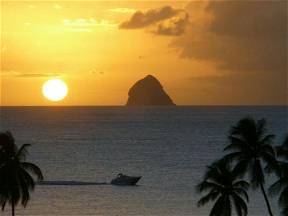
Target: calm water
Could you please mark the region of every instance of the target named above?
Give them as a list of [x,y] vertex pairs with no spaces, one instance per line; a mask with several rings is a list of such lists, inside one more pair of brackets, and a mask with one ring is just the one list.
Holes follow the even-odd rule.
[[[38,186],[32,196],[32,200],[26,209],[18,208],[18,215],[38,215],[46,216],[69,215],[82,216],[86,215],[125,216],[208,216],[210,206],[198,209],[196,203],[200,196],[195,193],[195,186],[201,179],[206,166],[222,154],[223,147],[227,144],[226,137],[229,127],[241,118],[250,115],[257,118],[265,117],[268,121],[269,131],[276,134],[282,139],[287,130],[287,109],[283,107],[185,107],[163,108],[136,108],[114,107],[36,108],[30,107],[20,108],[1,108],[1,130],[11,130],[16,138],[18,144],[27,143],[32,143],[29,159],[41,167],[47,181],[67,181],[108,182],[119,172],[131,175],[142,175],[143,178],[136,187],[120,187],[108,185],[70,185]],[[267,215],[262,198],[255,193],[251,194],[249,215]],[[7,210],[3,215],[10,215]]]

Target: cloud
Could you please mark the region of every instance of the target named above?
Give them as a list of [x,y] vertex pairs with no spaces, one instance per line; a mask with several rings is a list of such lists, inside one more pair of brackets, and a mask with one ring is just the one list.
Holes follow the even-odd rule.
[[60,75],[61,74],[51,73],[27,73],[12,71],[2,71],[1,74],[3,76],[10,76],[24,78],[33,78],[50,77],[59,77]]
[[158,22],[172,17],[176,15],[179,11],[174,9],[170,6],[166,6],[159,9],[151,9],[146,12],[143,12],[139,11],[135,12],[129,20],[124,22],[120,24],[120,28],[127,29],[131,29],[142,28],[146,27],[150,25]]
[[[190,16],[190,23],[183,35],[174,39],[171,44],[171,47],[179,51],[181,58],[202,61],[208,61],[216,65],[217,70],[219,74],[225,72],[225,76],[214,77],[209,80],[217,86],[223,86],[222,93],[231,91],[231,98],[237,94],[240,96],[245,104],[245,94],[247,99],[250,98],[251,104],[257,97],[262,99],[263,104],[285,104],[287,97],[287,50],[288,46],[287,41],[288,36],[287,29],[287,2],[283,1],[209,1],[205,7],[203,12],[208,20],[200,20],[193,21],[194,6],[194,2],[189,3],[186,9]],[[207,78],[202,82],[208,82]],[[241,91],[246,93],[240,95]]]
[[[213,18],[209,25],[205,28],[198,32],[191,26],[186,34],[182,37],[175,40],[172,45],[180,50],[181,57],[215,61],[219,63],[222,68],[229,70],[283,70],[286,68],[287,54],[287,13],[286,9],[287,4],[283,1],[267,1],[263,2],[255,1],[211,1],[206,8],[206,13],[212,14]],[[192,10],[193,2],[186,8]]]
[[149,27],[151,32],[155,34],[162,35],[180,35],[184,33],[186,26],[189,22],[189,16],[184,10],[180,9],[175,9],[170,6],[166,6],[156,9],[151,9],[145,12],[139,11],[135,12],[129,20],[124,22],[120,24],[119,28],[124,29],[137,29]]
[[134,13],[137,11],[135,9],[129,8],[112,8],[107,10],[110,12],[117,13]]
[[189,23],[189,15],[185,13],[181,16],[176,16],[162,22],[158,23],[152,31],[154,34],[163,35],[172,35],[176,36],[181,35],[184,33],[185,33],[186,28]]
[[14,76],[25,78],[34,78],[49,77],[56,77],[60,76],[60,74],[46,73],[19,73]]

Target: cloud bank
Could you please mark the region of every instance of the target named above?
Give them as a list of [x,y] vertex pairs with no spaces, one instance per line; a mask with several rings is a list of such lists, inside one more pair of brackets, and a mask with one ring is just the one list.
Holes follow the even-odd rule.
[[176,36],[184,34],[187,26],[189,22],[189,15],[185,13],[181,14],[181,15],[173,17],[170,19],[164,21],[157,24],[152,31],[154,34],[163,35],[172,35]]
[[170,6],[163,6],[165,7],[155,9],[151,9],[145,12],[139,11],[135,12],[129,20],[122,23],[119,26],[120,29],[136,29],[145,28],[149,27],[151,32],[155,34],[162,35],[180,35],[184,33],[186,27],[189,22],[189,16],[184,10],[180,9],[175,9]]
[[251,104],[254,100],[256,104],[287,104],[287,54],[288,46],[287,42],[288,38],[287,19],[287,1],[209,1],[204,10],[205,16],[211,19],[202,23],[193,23],[194,2],[189,3],[186,9],[190,16],[192,21],[185,33],[180,37],[175,38],[171,43],[171,47],[179,51],[180,57],[193,60],[213,62],[216,65],[219,75],[217,79],[208,77],[200,81],[204,82],[209,82],[216,86],[222,86],[223,95],[227,92],[231,91],[231,97],[237,93],[242,92],[241,99],[244,104],[246,100]]
[[[220,63],[223,68],[231,70],[282,70],[286,69],[287,53],[287,2],[281,1],[267,1],[263,2],[255,1],[211,1],[206,8],[206,12],[212,14],[213,18],[210,24],[201,32],[196,32],[192,25],[184,36],[175,40],[173,45],[180,49],[181,57],[188,58],[192,58],[216,61]],[[190,3],[187,8],[188,12],[193,7],[193,3]]]
[[61,76],[61,74],[51,73],[27,73],[23,72],[9,71],[2,71],[0,75],[3,76],[10,76],[22,78],[38,78],[53,77],[57,77]]

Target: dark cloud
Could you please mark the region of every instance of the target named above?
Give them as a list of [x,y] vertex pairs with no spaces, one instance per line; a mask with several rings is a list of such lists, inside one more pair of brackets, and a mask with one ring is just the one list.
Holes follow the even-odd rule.
[[149,27],[151,28],[150,32],[161,35],[180,35],[184,33],[186,27],[189,22],[189,17],[187,13],[183,10],[179,9],[175,9],[170,6],[166,6],[158,9],[151,9],[146,12],[136,11],[129,20],[124,22],[120,24],[119,28],[124,29],[136,29]]
[[138,11],[134,13],[130,19],[130,20],[124,22],[120,24],[120,28],[126,29],[143,28],[155,23],[172,17],[176,15],[179,11],[174,9],[170,6],[166,6],[159,9],[151,9],[146,12],[144,12]]
[[186,28],[189,23],[189,18],[188,14],[185,13],[181,16],[177,16],[167,20],[163,22],[158,23],[152,31],[154,34],[163,35],[172,35],[176,36],[181,35],[184,33],[185,33]]
[[287,9],[287,2],[283,1],[243,1],[223,2],[225,1],[217,2],[212,1],[207,8],[208,11],[212,12],[215,18],[214,22],[211,23],[210,30],[218,34],[234,36],[239,38],[256,37],[264,37],[275,38],[282,37],[286,29]]
[[[212,79],[215,85],[223,86],[223,92],[231,91],[231,95],[241,91],[247,93],[247,98],[259,98],[262,94],[263,104],[285,104],[287,97],[287,52],[288,48],[287,43],[287,1],[210,1],[205,9],[204,13],[211,16],[210,22],[206,22],[201,28],[195,28],[193,24],[189,25],[185,34],[177,38],[172,42],[171,46],[178,49],[182,58],[188,58],[212,62],[216,64],[218,71],[226,72],[227,76],[220,76],[216,79]],[[186,8],[192,19],[193,13],[193,1]],[[245,101],[243,94],[241,100]],[[208,77],[204,80],[208,81]],[[240,87],[237,83],[241,83]]]
[[[286,70],[287,52],[287,2],[283,1],[211,1],[206,10],[213,15],[214,19],[206,29],[202,31],[201,35],[194,39],[196,34],[192,25],[189,32],[182,37],[174,41],[173,45],[180,48],[182,57],[192,58],[215,61],[220,63],[222,67],[231,70]],[[193,7],[193,2],[186,9]]]

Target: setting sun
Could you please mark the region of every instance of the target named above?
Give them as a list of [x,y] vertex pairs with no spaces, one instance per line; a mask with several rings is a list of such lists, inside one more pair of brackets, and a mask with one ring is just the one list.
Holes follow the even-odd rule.
[[[288,48],[288,0],[87,0],[1,0],[0,95],[0,216],[37,215],[45,216],[60,215],[86,215],[197,216],[251,216],[288,216]],[[273,196],[268,195],[273,190]]]
[[47,81],[43,84],[42,91],[43,95],[49,100],[54,102],[59,101],[65,98],[68,92],[68,90],[67,86],[65,82],[59,79],[52,79]]

